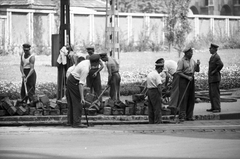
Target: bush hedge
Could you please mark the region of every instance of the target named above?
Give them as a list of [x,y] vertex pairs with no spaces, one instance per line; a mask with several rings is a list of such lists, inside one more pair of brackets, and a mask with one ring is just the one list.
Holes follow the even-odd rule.
[[[140,93],[140,87],[141,83],[145,80],[147,75],[150,70],[145,70],[147,71],[135,72],[134,73],[124,72],[122,73],[121,94],[121,95],[125,96],[132,95],[138,93]],[[240,88],[240,69],[239,67],[235,65],[236,66],[226,67],[221,71],[222,75],[222,80],[220,84],[220,89],[225,89]],[[9,99],[20,99],[20,93],[21,83],[14,83],[7,81],[1,81],[0,84],[0,94],[5,94],[11,98]],[[43,94],[47,95],[50,99],[52,99],[56,98],[57,88],[57,84],[52,82],[47,82],[43,83],[37,83],[36,88],[36,94]],[[202,69],[203,71],[195,74],[195,78],[196,82],[195,81],[196,89],[197,91],[202,90],[208,90],[208,86],[207,73],[206,69]],[[108,95],[108,90],[107,92],[103,95]],[[105,87],[103,84],[103,88]]]

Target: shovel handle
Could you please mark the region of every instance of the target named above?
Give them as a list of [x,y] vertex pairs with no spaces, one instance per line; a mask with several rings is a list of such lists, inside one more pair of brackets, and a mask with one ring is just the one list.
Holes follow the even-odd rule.
[[[26,97],[28,95],[27,86],[26,86],[26,82],[24,81],[25,94],[26,94]],[[24,80],[24,79],[23,79]]]

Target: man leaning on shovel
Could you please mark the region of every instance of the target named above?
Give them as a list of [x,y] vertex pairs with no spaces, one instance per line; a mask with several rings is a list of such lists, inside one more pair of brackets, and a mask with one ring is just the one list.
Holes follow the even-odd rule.
[[186,120],[191,121],[193,121],[193,114],[195,102],[195,84],[194,73],[200,71],[200,66],[199,68],[200,62],[198,59],[196,63],[195,60],[192,59],[193,52],[192,48],[186,48],[188,49],[184,49],[184,57],[179,60],[178,63],[177,71],[176,72],[179,76],[179,96],[178,107],[180,107],[179,114],[179,118],[180,122],[182,122]]

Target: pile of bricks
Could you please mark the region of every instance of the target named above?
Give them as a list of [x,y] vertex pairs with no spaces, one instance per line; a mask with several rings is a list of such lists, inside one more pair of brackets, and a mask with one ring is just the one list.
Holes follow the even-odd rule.
[[[120,101],[114,101],[110,99],[106,100],[104,105],[103,114],[106,115],[148,115],[148,101],[145,97],[144,94],[134,94],[133,96],[132,94],[132,99],[131,101],[127,100],[125,100],[125,103],[124,103]],[[162,115],[169,115],[171,114],[171,110],[167,109],[163,108],[165,109],[162,109]]]
[[[45,95],[34,95],[34,99],[31,103],[27,104],[20,100],[15,101],[17,102],[11,101],[8,96],[0,97],[0,116],[25,115],[41,116],[52,115],[67,115],[68,107],[66,99],[64,98],[61,100],[56,100],[55,102],[51,100]],[[143,94],[136,94],[132,95],[132,101],[126,100],[124,104],[122,101],[115,101],[109,98],[103,102],[103,106],[99,104],[100,109],[89,108],[93,102],[97,100],[96,96],[89,93],[85,95],[85,99],[89,104],[86,103],[82,111],[84,115],[86,113],[91,116],[100,114],[109,115],[148,115],[148,102]],[[162,109],[162,115],[170,115],[171,111],[167,109]]]
[[39,116],[46,115],[59,115],[64,112],[62,108],[61,110],[63,103],[60,108],[56,102],[54,102],[50,101],[48,97],[45,95],[35,95],[33,100],[32,102],[27,104],[21,100],[13,101],[8,98],[10,97],[5,96],[1,96],[0,103],[0,116],[7,116],[20,115],[18,116],[27,115]]

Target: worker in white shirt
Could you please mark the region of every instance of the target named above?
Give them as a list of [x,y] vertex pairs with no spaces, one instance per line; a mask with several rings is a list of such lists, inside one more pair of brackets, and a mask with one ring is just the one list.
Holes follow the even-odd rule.
[[72,70],[67,80],[67,87],[66,94],[68,106],[68,122],[67,124],[72,126],[74,128],[83,128],[87,126],[81,124],[82,109],[84,104],[85,104],[84,93],[84,86],[86,83],[86,79],[89,73],[91,67],[91,63],[90,60],[83,60],[83,61],[76,65],[73,71]]
[[158,74],[163,71],[164,65],[164,63],[162,62],[156,61],[155,68],[155,70],[149,73],[147,77],[147,82],[146,80],[148,90],[147,94],[148,98],[148,110],[149,124],[158,124],[162,123],[161,115],[162,103],[161,97],[162,95],[162,80],[160,75]]

